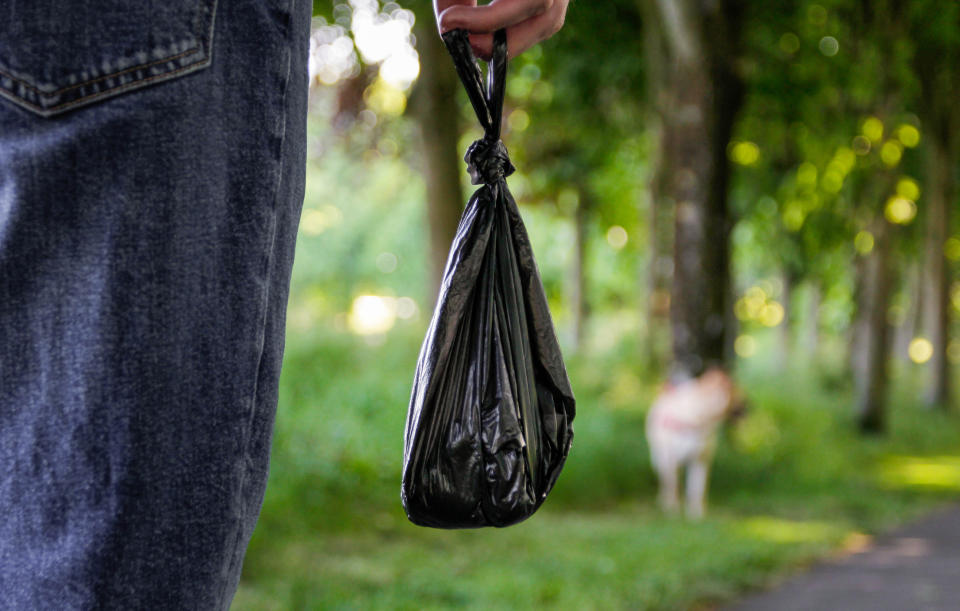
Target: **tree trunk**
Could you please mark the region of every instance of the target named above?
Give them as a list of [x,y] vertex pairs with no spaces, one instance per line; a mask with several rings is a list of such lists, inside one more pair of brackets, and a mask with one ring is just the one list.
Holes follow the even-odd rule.
[[664,350],[669,332],[671,283],[673,274],[673,202],[664,196],[662,182],[665,173],[662,158],[666,143],[665,131],[657,122],[656,135],[662,150],[652,162],[649,190],[649,264],[644,271],[646,288],[646,304],[644,313],[646,329],[647,358],[651,364],[662,363],[666,357]]
[[456,95],[459,85],[452,63],[431,20],[418,19],[417,41],[421,67],[414,96],[411,102],[421,137],[427,197],[427,216],[429,231],[431,274],[431,295],[434,299],[438,293],[449,249],[456,231],[465,201],[461,185],[461,154],[458,150],[459,128],[459,111],[456,101]]
[[659,12],[668,41],[667,100],[664,128],[670,132],[670,145],[664,153],[668,178],[664,187],[676,204],[675,215],[673,288],[671,304],[671,325],[673,333],[674,372],[679,377],[699,375],[710,364],[723,364],[727,342],[730,274],[729,263],[729,236],[731,225],[728,212],[727,197],[730,169],[726,152],[736,116],[743,99],[743,85],[733,69],[740,23],[734,2],[720,0],[710,3],[675,0],[658,0]]
[[646,332],[645,343],[647,363],[656,368],[667,360],[666,350],[669,344],[670,298],[673,270],[673,202],[669,197],[666,185],[670,174],[668,167],[671,133],[666,127],[669,105],[668,70],[667,61],[668,51],[658,16],[656,0],[644,0],[642,4],[647,85],[650,92],[647,125],[647,131],[654,145],[649,158],[647,179],[649,244],[650,259],[640,280],[645,286],[645,304],[644,315]]
[[943,30],[929,27],[930,20],[935,19],[942,23],[956,23],[959,8],[953,3],[916,3],[910,42],[914,44],[913,62],[914,72],[921,86],[916,102],[928,143],[927,172],[924,198],[928,214],[925,251],[924,296],[926,303],[926,331],[933,345],[933,354],[929,364],[931,376],[926,399],[929,406],[949,407],[951,388],[946,350],[949,343],[950,306],[949,302],[950,268],[945,259],[944,246],[950,227],[950,208],[954,205],[956,164],[960,153],[960,106],[956,103],[960,90],[960,74],[956,71],[960,58],[960,46],[954,36],[944,36]]
[[890,336],[887,318],[887,312],[892,281],[890,258],[891,245],[890,226],[881,218],[876,221],[874,231],[875,245],[865,264],[861,299],[859,306],[862,310],[862,322],[856,348],[860,355],[856,360],[862,369],[857,379],[857,423],[862,432],[881,433],[886,429],[886,405],[888,381],[889,343]]
[[855,309],[851,324],[846,333],[848,350],[847,360],[856,388],[860,387],[867,366],[866,361],[866,352],[863,345],[867,324],[866,319],[869,296],[867,292],[867,282],[869,257],[857,255],[854,260],[853,267],[854,274],[853,301]]
[[922,317],[924,300],[922,296],[923,292],[922,271],[920,264],[915,262],[908,265],[904,273],[905,277],[903,283],[909,292],[909,302],[901,322],[894,332],[892,351],[893,356],[898,360],[909,361],[909,346],[922,325]]
[[924,278],[927,316],[926,323],[926,332],[933,346],[933,353],[929,363],[930,377],[926,401],[929,407],[946,407],[949,402],[950,387],[949,380],[949,366],[946,354],[949,340],[949,270],[944,251],[950,225],[949,210],[952,194],[951,182],[953,167],[946,147],[934,138],[929,149],[927,187],[927,220],[925,268]]

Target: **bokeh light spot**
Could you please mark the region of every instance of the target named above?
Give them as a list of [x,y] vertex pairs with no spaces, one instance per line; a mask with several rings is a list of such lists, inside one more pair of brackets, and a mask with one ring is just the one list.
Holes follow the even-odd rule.
[[919,364],[926,363],[933,356],[933,345],[928,339],[921,337],[917,337],[912,339],[908,347],[908,356],[913,362]]
[[379,271],[389,274],[395,271],[398,265],[398,259],[396,255],[390,252],[381,252],[376,259],[376,265]]
[[528,113],[522,109],[518,108],[511,112],[508,119],[509,128],[514,131],[522,131],[526,130],[530,123],[530,118]]
[[837,151],[834,157],[834,161],[838,168],[847,173],[853,169],[856,163],[856,155],[855,151],[847,147],[840,147]]
[[808,9],[808,20],[815,25],[821,26],[827,23],[828,13],[826,8],[819,4],[811,4]]
[[789,231],[794,232],[799,231],[802,227],[805,220],[805,213],[802,204],[794,199],[786,203],[783,211],[782,218],[784,227]]
[[739,300],[735,306],[735,311],[741,320],[746,320],[755,319],[759,317],[767,301],[767,294],[760,286],[753,286],[747,290],[744,296]]
[[902,145],[897,141],[889,140],[881,146],[880,155],[883,163],[890,167],[892,167],[898,164],[902,155]]
[[797,178],[796,178],[798,185],[814,187],[816,186],[818,173],[816,166],[809,162],[804,162],[797,168]]
[[956,237],[949,237],[944,244],[944,253],[947,258],[952,261],[956,261],[960,260],[960,240]]
[[947,347],[946,354],[949,361],[953,364],[960,364],[960,341],[953,340],[949,342]]
[[622,249],[628,243],[628,233],[622,226],[616,225],[612,225],[606,233],[606,239],[608,243],[613,249],[618,250]]
[[920,195],[920,189],[918,183],[910,177],[903,177],[898,182],[896,186],[896,192],[899,196],[912,201],[917,201]]
[[336,206],[330,205],[325,205],[319,208],[309,208],[305,209],[302,215],[300,226],[302,231],[308,235],[318,235],[341,222],[343,217],[342,213]]
[[916,147],[920,141],[920,131],[915,127],[908,124],[898,126],[896,134],[898,139],[905,147],[910,148]]
[[339,25],[327,25],[323,20],[316,20],[310,39],[309,64],[309,72],[311,83],[318,81],[325,85],[332,85],[345,78],[349,77],[359,69],[359,65],[352,40],[347,33],[346,29]]
[[869,232],[865,230],[861,230],[856,235],[854,239],[854,245],[857,252],[862,255],[870,254],[874,246],[874,236]]
[[732,144],[729,149],[728,154],[731,160],[740,165],[749,166],[754,164],[759,160],[760,152],[759,148],[755,143],[747,141],[743,141]]
[[884,127],[882,121],[876,117],[871,117],[864,119],[861,129],[863,135],[872,142],[878,142],[883,138]]
[[757,350],[757,343],[754,337],[750,335],[744,334],[737,337],[734,343],[734,350],[737,355],[743,358],[749,358],[755,354]]
[[824,56],[831,57],[837,55],[839,48],[839,44],[836,38],[832,36],[824,36],[819,42],[819,50]]
[[397,317],[405,320],[413,318],[418,313],[418,307],[415,301],[409,297],[401,297],[396,300],[396,313]]
[[824,190],[830,193],[837,193],[842,189],[844,178],[843,174],[840,171],[832,169],[828,169],[825,173],[822,182]]
[[762,325],[769,327],[775,327],[783,321],[785,314],[784,308],[779,302],[771,301],[764,306],[760,314],[759,321]]
[[798,51],[800,47],[800,41],[796,34],[791,32],[787,32],[780,37],[779,44],[780,49],[785,53],[792,54]]
[[868,155],[871,149],[871,143],[869,139],[861,135],[857,135],[852,142],[852,148],[856,155]]
[[396,314],[392,298],[373,295],[360,295],[354,299],[347,321],[350,330],[359,335],[371,335],[387,333],[395,324]]
[[884,213],[887,220],[895,224],[906,225],[913,221],[917,212],[917,206],[913,201],[899,196],[894,196],[889,198],[886,204]]
[[406,106],[406,96],[402,90],[382,78],[378,77],[364,92],[363,96],[366,103],[375,113],[384,115],[397,116],[402,115]]

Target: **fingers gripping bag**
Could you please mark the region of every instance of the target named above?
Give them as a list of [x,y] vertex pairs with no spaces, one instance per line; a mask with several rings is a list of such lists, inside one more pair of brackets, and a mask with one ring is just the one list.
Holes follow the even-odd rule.
[[470,199],[463,214],[447,262],[438,301],[417,364],[405,430],[402,501],[409,520],[419,525],[442,528],[463,528],[510,525],[526,519],[538,509],[557,480],[571,445],[575,403],[532,250],[517,204],[507,188],[506,177],[514,171],[499,136],[506,75],[506,33],[497,31],[485,86],[465,31],[455,30],[442,35],[485,134],[470,146],[465,157],[473,183],[482,185]]

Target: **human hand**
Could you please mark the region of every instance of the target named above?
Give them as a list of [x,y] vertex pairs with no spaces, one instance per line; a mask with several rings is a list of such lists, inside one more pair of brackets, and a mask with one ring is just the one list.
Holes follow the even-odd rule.
[[562,27],[569,0],[493,0],[487,5],[477,5],[477,0],[434,0],[434,7],[438,25],[441,33],[456,29],[463,29],[469,32],[471,45],[476,56],[488,61],[492,55],[493,41],[492,33],[502,28],[507,28],[508,57],[514,57],[536,44],[550,37]]

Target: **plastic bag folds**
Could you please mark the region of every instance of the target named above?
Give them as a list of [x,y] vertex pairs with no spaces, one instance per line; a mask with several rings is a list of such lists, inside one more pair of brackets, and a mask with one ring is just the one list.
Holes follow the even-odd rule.
[[507,187],[506,178],[514,169],[499,138],[506,73],[506,33],[501,30],[494,35],[494,50],[485,85],[465,31],[455,30],[442,35],[484,131],[484,137],[469,147],[465,159],[474,184],[482,185],[469,200],[450,251],[437,304],[419,356],[405,430],[402,499],[408,518],[416,524],[441,528],[505,526],[524,520],[538,509],[557,480],[572,443],[575,403],[532,250],[518,207]]

